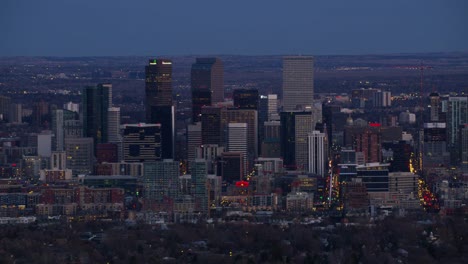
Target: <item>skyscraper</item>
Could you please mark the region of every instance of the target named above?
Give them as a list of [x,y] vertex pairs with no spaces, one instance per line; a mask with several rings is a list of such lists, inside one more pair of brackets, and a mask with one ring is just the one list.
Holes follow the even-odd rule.
[[439,115],[441,111],[440,98],[439,94],[434,92],[432,93],[431,93],[429,97],[430,97],[430,120],[431,122],[435,122],[439,121]]
[[239,152],[243,153],[243,167],[244,171],[242,173],[245,177],[246,171],[244,170],[248,168],[247,163],[247,145],[248,140],[247,133],[248,129],[247,123],[229,123],[228,126],[228,152]]
[[208,196],[209,196],[207,188],[207,161],[203,159],[196,159],[190,165],[191,176],[193,188],[192,189],[192,193],[195,200],[196,209],[205,215],[208,213]]
[[235,89],[233,92],[233,99],[234,107],[241,109],[251,109],[258,110],[259,100],[259,94],[257,89]]
[[312,112],[304,112],[281,112],[281,128],[280,133],[281,155],[283,158],[285,167],[291,170],[308,170],[308,134],[312,132],[314,125]]
[[314,58],[310,56],[289,56],[283,58],[283,111],[287,112],[295,110],[302,110],[304,107],[313,105],[314,93]]
[[110,101],[109,103],[111,84],[99,84],[96,86],[89,86],[84,88],[82,93],[83,113],[83,135],[86,137],[92,137],[94,140],[94,144],[105,143],[107,142],[108,116],[108,110],[110,106]]
[[108,109],[108,142],[116,143],[121,141],[120,128],[120,108],[118,107],[112,107]]
[[193,124],[189,124],[187,127],[187,159],[189,163],[190,163],[195,160],[197,148],[201,146],[202,144],[202,129],[201,122],[197,122]]
[[309,149],[308,153],[309,163],[309,172],[312,173],[323,176],[325,176],[326,172],[327,154],[326,156],[327,149],[326,134],[318,131],[314,131],[308,135],[308,145]]
[[146,111],[146,123],[161,124],[161,139],[162,159],[170,159],[174,157],[174,145],[175,135],[174,124],[175,120],[172,96],[172,61],[165,59],[149,59],[149,65],[145,67],[145,71],[146,75],[145,84],[146,99],[145,103]]
[[460,161],[460,149],[459,147],[461,143],[459,136],[459,127],[464,124],[468,124],[468,97],[463,97],[449,97],[448,103],[447,122],[447,133],[448,137],[447,139],[451,155],[451,160],[452,164],[457,165]]
[[223,132],[227,130],[229,123],[247,123],[247,140],[248,144],[247,149],[247,159],[249,167],[245,169],[250,170],[256,157],[258,157],[258,118],[257,111],[252,109],[240,109],[233,108],[229,109],[222,109],[222,116],[221,120],[222,124],[223,134],[222,138],[226,139],[227,137],[226,133]]
[[201,121],[201,108],[204,106],[209,106],[219,102],[224,102],[224,83],[223,62],[218,58],[197,58],[191,69],[192,106],[192,121],[195,122]]
[[203,107],[202,110],[201,123],[202,121],[202,144],[215,144],[220,146],[224,145],[222,130],[223,130],[221,120],[222,120],[221,116],[222,108],[220,107]]
[[53,150],[60,151],[64,150],[65,128],[65,121],[71,120],[75,120],[77,116],[77,113],[71,111],[59,109],[52,111],[52,131],[54,135],[52,148]]

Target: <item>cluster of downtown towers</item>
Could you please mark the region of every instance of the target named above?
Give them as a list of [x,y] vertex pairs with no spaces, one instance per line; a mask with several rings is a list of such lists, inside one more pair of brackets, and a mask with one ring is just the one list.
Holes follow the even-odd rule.
[[[186,130],[185,156],[176,155],[176,142],[175,115],[172,87],[172,61],[167,59],[150,59],[145,69],[145,114],[146,124],[126,125],[123,132],[123,142],[113,135],[117,129],[110,125],[112,119],[112,86],[105,84],[85,88],[83,92],[83,111],[85,136],[94,138],[95,144],[100,144],[121,141],[121,156],[124,161],[144,162],[178,158],[190,162],[197,158],[211,159],[199,148],[205,146],[213,146],[222,147],[221,151],[234,156],[242,162],[236,173],[223,172],[227,175],[231,174],[229,181],[242,180],[253,167],[255,161],[259,156],[284,158],[284,166],[296,169],[300,169],[323,175],[326,164],[324,144],[326,140],[323,133],[314,133],[319,141],[312,160],[307,145],[307,138],[321,119],[321,113],[314,104],[314,58],[309,56],[291,56],[283,58],[283,84],[282,109],[279,113],[277,94],[259,95],[258,89],[237,89],[233,91],[233,101],[224,99],[224,63],[218,58],[197,58],[191,69],[192,116],[191,123]],[[281,142],[267,142],[269,138],[279,139],[281,133]],[[265,127],[273,124],[270,129]]]

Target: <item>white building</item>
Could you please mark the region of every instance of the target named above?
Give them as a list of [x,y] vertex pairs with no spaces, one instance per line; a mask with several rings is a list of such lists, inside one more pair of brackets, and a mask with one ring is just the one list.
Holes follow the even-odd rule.
[[247,123],[229,123],[228,126],[228,151],[231,152],[238,152],[243,153],[244,160],[243,163],[244,167],[243,165],[244,170],[243,175],[247,175],[245,170],[247,167],[247,151],[248,147],[247,136]]
[[63,109],[64,109],[75,112],[79,113],[79,105],[78,103],[68,102],[63,105]]
[[308,134],[308,172],[323,176],[326,174],[327,152],[327,145],[326,134],[319,131],[314,131]]

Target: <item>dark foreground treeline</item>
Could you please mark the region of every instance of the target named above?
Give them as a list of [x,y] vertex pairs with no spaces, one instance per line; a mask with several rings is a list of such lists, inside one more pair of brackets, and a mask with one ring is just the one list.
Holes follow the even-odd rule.
[[410,219],[392,219],[388,218],[371,226],[364,222],[359,226],[335,227],[325,225],[321,227],[293,224],[288,226],[266,225],[256,225],[247,223],[206,225],[170,225],[166,228],[139,225],[131,227],[98,223],[69,223],[45,225],[37,224],[26,226],[0,226],[0,263],[427,263],[468,263],[468,226],[464,218],[446,218],[423,222]]

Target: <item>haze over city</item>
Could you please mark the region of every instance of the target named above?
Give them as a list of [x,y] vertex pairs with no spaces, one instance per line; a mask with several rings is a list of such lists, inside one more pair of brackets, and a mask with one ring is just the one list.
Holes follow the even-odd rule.
[[447,1],[427,0],[406,1],[402,0],[390,1],[361,0],[357,1],[336,0],[328,1],[295,1],[291,2],[274,0],[266,1],[221,1],[211,0],[189,1],[163,1],[141,0],[130,2],[122,0],[93,1],[89,0],[75,1],[46,0],[42,1],[7,1],[0,2],[0,31],[2,38],[0,45],[0,56],[129,56],[219,54],[264,55],[299,54],[323,55],[372,54],[467,51],[468,43],[467,23],[468,3],[462,0]]

